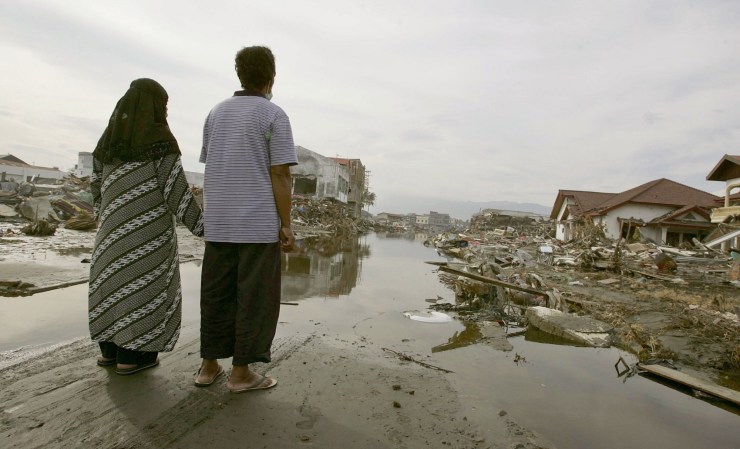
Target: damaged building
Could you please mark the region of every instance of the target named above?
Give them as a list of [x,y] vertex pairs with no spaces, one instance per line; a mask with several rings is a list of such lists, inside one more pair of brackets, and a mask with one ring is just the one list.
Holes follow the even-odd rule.
[[300,146],[295,146],[299,164],[291,167],[291,173],[293,180],[293,194],[318,199],[330,199],[345,204],[348,215],[355,217],[359,216],[362,208],[361,198],[365,183],[365,169],[359,159],[351,159],[329,158]]
[[557,240],[567,241],[575,238],[579,228],[587,224],[600,227],[608,238],[632,237],[636,234],[653,242],[677,246],[694,238],[701,240],[707,237],[715,227],[710,221],[710,210],[716,206],[719,197],[665,178],[660,178],[620,193],[612,193],[564,190],[559,191],[551,213],[551,218],[557,221],[556,236]]
[[709,237],[706,245],[710,247],[721,244],[726,251],[731,247],[736,248],[740,247],[740,191],[740,156],[734,155],[724,155],[705,178],[710,181],[720,181],[725,182],[725,196],[717,201],[716,208],[711,211],[711,222],[716,224],[717,228]]
[[56,167],[42,167],[29,164],[11,154],[0,155],[0,182],[40,182],[45,183],[63,179],[67,174]]

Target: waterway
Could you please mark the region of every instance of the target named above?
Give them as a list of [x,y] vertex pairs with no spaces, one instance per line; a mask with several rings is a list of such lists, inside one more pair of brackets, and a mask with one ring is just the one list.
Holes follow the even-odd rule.
[[[531,333],[508,338],[514,349],[505,353],[482,344],[470,344],[476,335],[476,328],[454,321],[436,324],[411,321],[402,314],[407,311],[425,310],[430,299],[453,302],[454,294],[439,282],[433,267],[422,262],[441,259],[433,249],[422,246],[423,236],[370,235],[357,238],[333,240],[318,247],[303,244],[296,253],[283,256],[283,301],[278,334],[315,329],[338,336],[351,335],[367,338],[381,347],[388,347],[455,372],[446,376],[458,391],[463,408],[461,415],[480,423],[489,422],[506,413],[523,426],[537,432],[559,448],[620,449],[631,447],[658,449],[740,448],[739,411],[688,391],[672,388],[641,376],[619,377],[614,365],[621,356],[630,364],[636,361],[632,355],[614,348],[596,349],[571,346]],[[0,298],[0,352],[10,352],[22,347],[35,349],[86,335],[86,284],[27,297]],[[197,261],[182,264],[184,329],[197,330],[199,315],[198,300],[200,267]]]

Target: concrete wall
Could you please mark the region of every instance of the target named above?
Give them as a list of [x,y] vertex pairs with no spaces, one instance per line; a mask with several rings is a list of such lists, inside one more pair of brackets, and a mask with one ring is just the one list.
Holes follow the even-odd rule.
[[570,229],[571,223],[568,221],[561,221],[564,214],[567,209],[568,205],[573,203],[574,199],[566,197],[562,204],[561,208],[558,213],[556,219],[556,239],[563,241],[571,239],[570,233]]
[[[318,199],[327,198],[334,199],[343,203],[347,203],[349,187],[349,169],[330,159],[300,146],[295,146],[299,164],[291,167],[294,188],[292,193],[313,197]],[[315,192],[296,190],[296,186],[303,187],[311,185],[315,179]],[[300,179],[311,181],[306,183]]]
[[[667,206],[632,204],[629,203],[609,211],[606,216],[600,218],[606,225],[605,232],[608,238],[617,239],[620,237],[620,227],[619,218],[641,220],[648,222],[655,218],[666,214],[677,209],[676,207]],[[647,228],[641,228],[640,232],[647,237],[652,239],[657,238],[656,242],[661,241],[660,236],[656,234],[648,236],[643,233],[643,231],[651,233]]]

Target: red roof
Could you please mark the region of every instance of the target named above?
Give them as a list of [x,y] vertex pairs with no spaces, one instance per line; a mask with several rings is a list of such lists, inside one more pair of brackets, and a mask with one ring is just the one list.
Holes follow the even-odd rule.
[[589,211],[594,215],[599,215],[627,203],[651,204],[682,207],[688,205],[694,205],[706,207],[716,207],[717,196],[664,178],[660,178],[613,196],[613,197]]
[[617,194],[612,193],[566,190],[559,190],[558,196],[551,212],[550,218],[557,219],[557,215],[562,207],[563,203],[567,197],[572,197],[576,203],[568,205],[569,215],[577,218],[583,215],[583,212],[590,210],[603,203]]

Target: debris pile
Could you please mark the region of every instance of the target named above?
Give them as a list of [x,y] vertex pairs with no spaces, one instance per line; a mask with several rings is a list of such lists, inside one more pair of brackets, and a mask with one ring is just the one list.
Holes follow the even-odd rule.
[[40,185],[29,183],[4,182],[0,183],[0,220],[12,222],[30,222],[21,230],[28,235],[53,235],[59,224],[64,223],[69,229],[86,230],[95,229],[96,223],[92,218],[93,212],[92,197],[89,177],[79,178],[73,175],[69,175],[57,184],[49,185]]
[[328,199],[319,200],[294,194],[292,202],[291,222],[298,235],[304,238],[309,237],[343,234],[365,234],[370,228],[369,222],[358,218],[353,218],[347,212],[344,204]]
[[555,223],[487,212],[473,217],[469,229],[463,233],[444,233],[429,238],[424,244],[433,247],[449,260],[439,268],[440,281],[455,291],[455,304],[435,304],[432,309],[454,311],[465,321],[495,321],[504,326],[528,324],[525,309],[542,306],[577,315],[588,315],[611,326],[612,341],[623,348],[635,352],[642,360],[658,358],[676,360],[686,365],[740,374],[740,254],[728,254],[708,248],[697,241],[686,242],[679,248],[642,241],[610,240],[598,226],[583,226],[572,240],[566,242],[555,240]]

